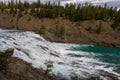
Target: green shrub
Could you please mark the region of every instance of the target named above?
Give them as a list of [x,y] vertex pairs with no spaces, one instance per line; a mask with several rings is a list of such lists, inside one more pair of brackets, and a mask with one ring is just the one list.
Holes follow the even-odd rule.
[[10,22],[11,24],[13,21],[13,19],[11,19]]
[[1,8],[1,9],[2,14],[5,10],[4,8]]
[[92,29],[90,25],[86,30],[87,31],[91,31]]
[[102,23],[100,23],[97,30],[96,29],[96,33],[100,34],[103,30],[103,26]]
[[11,28],[8,29],[16,29],[16,26],[14,25],[12,25]]
[[47,74],[51,72],[53,67],[53,62],[52,61],[49,61],[45,62],[45,63],[47,67],[45,71],[45,74]]
[[21,18],[23,16],[21,12],[18,13],[18,18]]
[[42,25],[39,30],[39,34],[45,34],[46,30],[46,26]]
[[118,24],[114,22],[111,26],[113,28],[111,29],[116,29],[118,26]]
[[10,59],[13,54],[14,50],[15,49],[8,49],[4,51],[0,51],[0,71],[6,71],[8,67],[9,62],[10,64]]
[[29,73],[31,70],[32,69],[28,66],[27,65],[24,69],[25,73]]
[[66,32],[65,27],[61,27],[59,32],[60,36],[60,37],[64,37]]
[[25,8],[24,14],[28,14],[28,10],[26,9]]
[[53,34],[57,37],[59,37],[64,38],[67,32],[66,31],[65,27],[63,25],[62,27],[56,26],[55,31],[54,33],[56,34]]
[[23,76],[19,76],[18,80],[25,80]]
[[31,21],[31,20],[30,16],[27,20],[27,21]]

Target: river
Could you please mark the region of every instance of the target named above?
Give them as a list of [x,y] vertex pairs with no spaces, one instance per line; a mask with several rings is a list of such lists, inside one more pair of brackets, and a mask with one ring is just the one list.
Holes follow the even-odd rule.
[[51,75],[55,75],[64,80],[106,80],[120,80],[120,50],[119,48],[105,47],[89,45],[71,44],[67,44],[50,42],[46,40],[42,37],[40,35],[36,34],[33,32],[28,31],[10,30],[4,30],[0,29],[0,51],[5,50],[9,48],[14,48],[14,52],[13,57],[17,57],[31,64],[33,67],[38,68],[45,70],[46,70],[47,67],[46,62],[52,62],[53,66],[51,71],[50,73]]

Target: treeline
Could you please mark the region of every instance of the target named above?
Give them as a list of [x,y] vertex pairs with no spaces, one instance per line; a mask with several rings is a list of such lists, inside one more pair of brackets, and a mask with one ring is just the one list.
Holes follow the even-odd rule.
[[86,3],[84,5],[78,4],[67,4],[64,6],[60,6],[60,2],[56,3],[52,3],[52,4],[49,2],[45,4],[44,4],[40,2],[42,1],[38,0],[35,2],[30,3],[26,1],[24,2],[19,1],[21,0],[17,1],[19,0],[12,0],[7,3],[0,2],[0,8],[2,12],[6,10],[7,9],[9,9],[9,13],[14,13],[15,15],[18,11],[20,13],[24,12],[25,14],[29,14],[28,13],[35,16],[39,18],[50,18],[63,17],[67,19],[69,19],[73,21],[91,20],[112,20],[115,22],[112,25],[113,28],[115,28],[120,25],[120,10],[117,10],[117,8],[109,7],[108,7],[106,3],[105,5],[101,7],[102,6],[94,6],[90,4]]

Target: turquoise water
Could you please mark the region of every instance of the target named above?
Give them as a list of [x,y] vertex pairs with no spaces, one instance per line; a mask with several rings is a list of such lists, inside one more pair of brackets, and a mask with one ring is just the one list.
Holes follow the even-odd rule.
[[[104,63],[105,61],[105,63],[109,63],[110,64],[105,67],[113,67],[116,72],[120,73],[120,48],[105,47],[97,46],[83,46],[79,45],[81,46],[76,46],[72,47],[72,50],[80,51],[87,52],[90,54],[91,54],[91,56],[87,56],[87,57],[91,57],[95,59],[99,60]],[[95,55],[93,55],[94,52]],[[79,58],[79,55],[78,56]]]

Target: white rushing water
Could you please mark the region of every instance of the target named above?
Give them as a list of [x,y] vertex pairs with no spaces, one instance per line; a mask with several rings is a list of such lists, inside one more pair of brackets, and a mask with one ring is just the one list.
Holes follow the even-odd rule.
[[[85,57],[85,55],[89,56],[90,54],[86,52],[78,51],[74,51],[70,50],[70,47],[73,46],[78,46],[74,44],[66,44],[54,43],[47,41],[42,37],[37,34],[36,34],[32,32],[26,31],[8,30],[0,30],[0,50],[4,50],[10,48],[15,48],[13,57],[17,57],[27,62],[32,64],[33,67],[37,68],[41,68],[45,70],[46,70],[46,65],[44,64],[48,61],[54,62],[53,63],[53,67],[51,72],[50,73],[60,77],[61,78],[67,79],[69,80],[74,78],[74,80],[87,79],[93,77],[98,77],[103,80],[109,80],[110,77],[111,79],[111,75],[119,80],[120,76],[118,73],[113,71],[113,67],[106,68],[106,64],[108,64],[109,63],[104,63],[98,60],[91,58],[93,57],[89,58]],[[80,57],[72,57],[71,54],[77,55],[78,54],[82,56]],[[95,55],[94,53],[92,54],[93,56]]]

